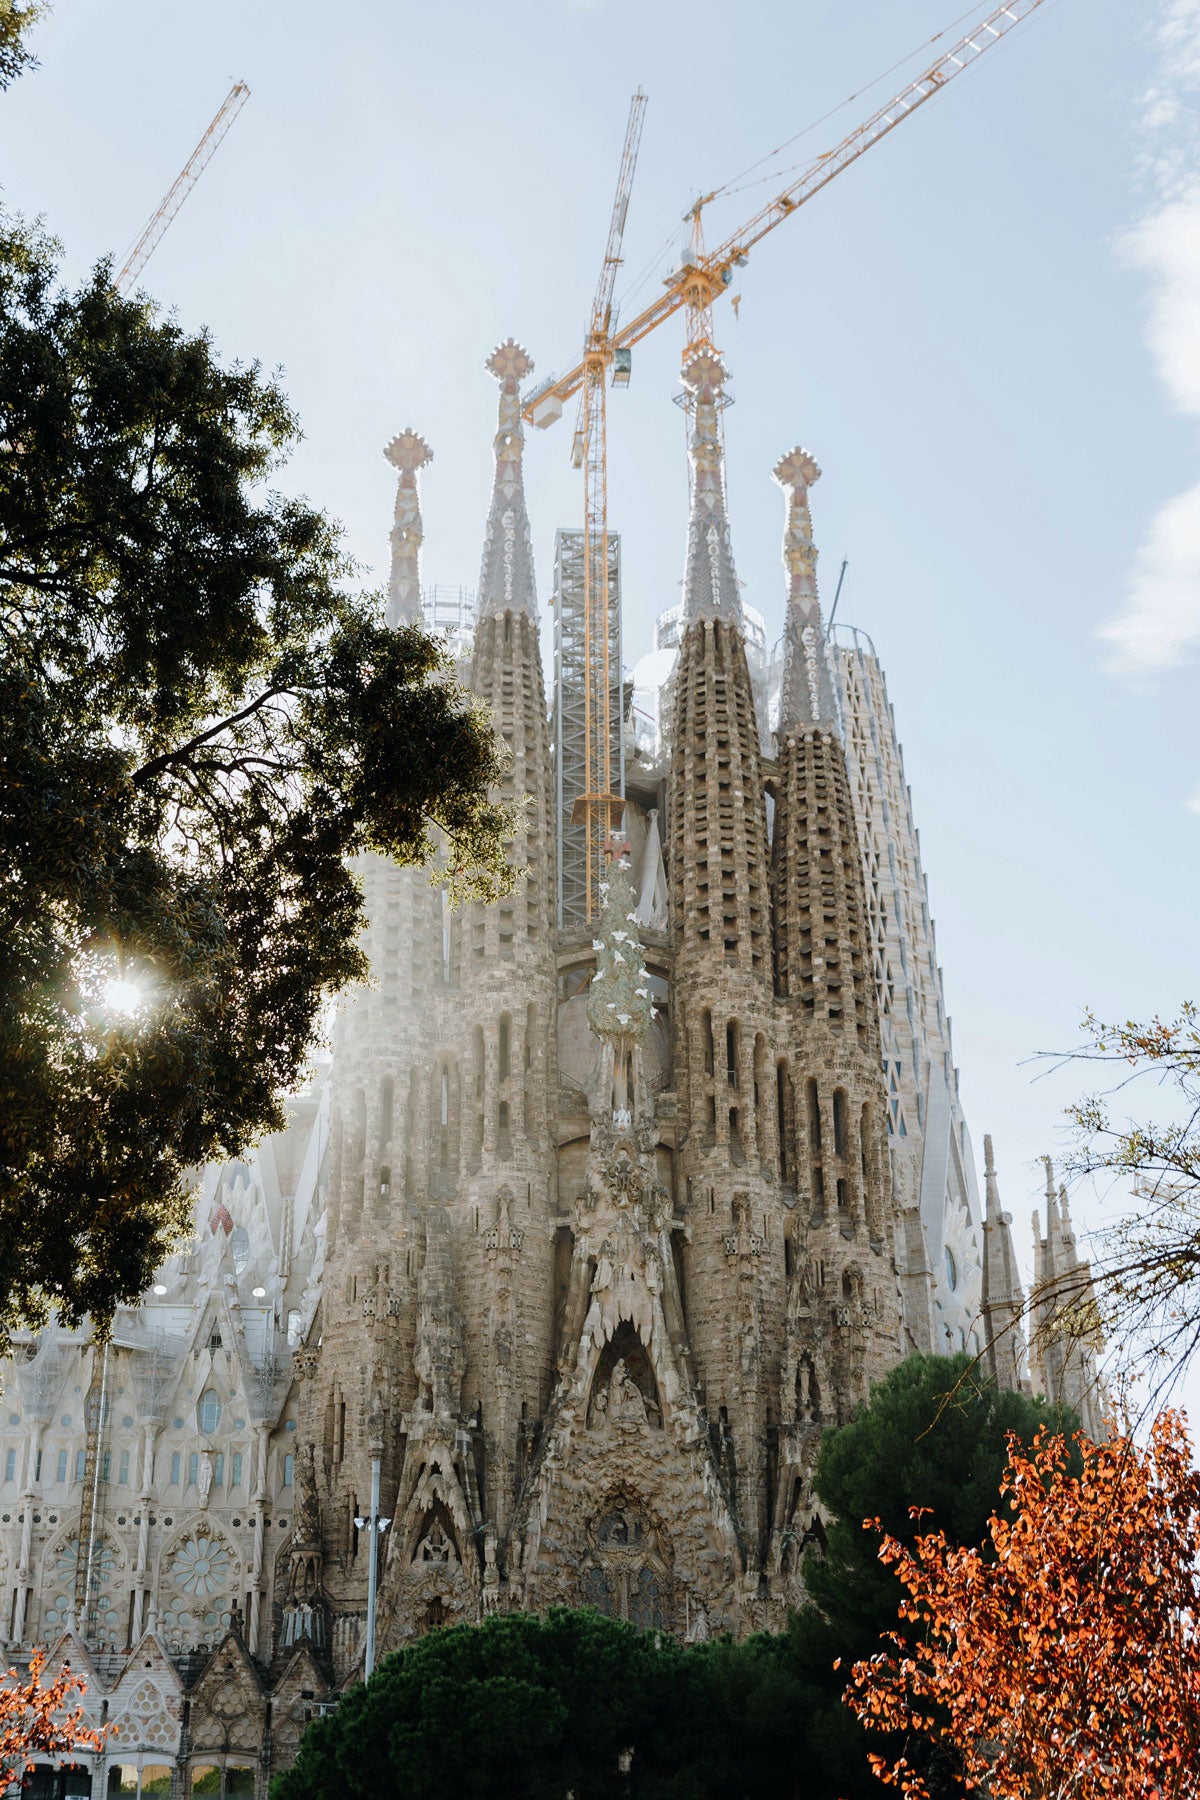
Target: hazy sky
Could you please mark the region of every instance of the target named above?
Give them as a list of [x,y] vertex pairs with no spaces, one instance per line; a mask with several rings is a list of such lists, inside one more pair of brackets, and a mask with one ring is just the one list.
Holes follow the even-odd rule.
[[[1140,1018],[1194,994],[1200,743],[1195,650],[1200,637],[1200,0],[1046,0],[1038,13],[773,235],[742,270],[740,316],[717,315],[737,404],[726,417],[734,548],[747,599],[780,629],[782,504],[769,470],[799,440],[825,469],[812,503],[827,605],[842,556],[850,565],[839,617],[870,632],[888,673],[923,845],[966,1108],[977,1144],[992,1131],[1006,1204],[1023,1221],[1042,1184],[1036,1157],[1061,1142],[1061,1109],[1085,1073],[1036,1080],[1033,1052],[1072,1046],[1081,1008]],[[436,451],[424,480],[425,580],[475,585],[490,478],[495,387],[481,365],[498,339],[517,335],[544,374],[575,360],[601,255],[630,93],[640,83],[650,96],[618,293],[644,270],[651,293],[686,205],[858,93],[778,159],[778,170],[827,148],[929,60],[929,39],[954,23],[957,0],[741,0],[510,0],[510,4],[287,0],[59,0],[34,39],[43,64],[0,101],[0,176],[8,204],[44,218],[63,240],[70,273],[131,243],[235,78],[253,95],[146,271],[144,284],[189,327],[207,324],[223,354],[281,366],[307,436],[284,478],[340,517],[373,583],[384,576],[393,487],[382,445],[410,423]],[[654,614],[678,598],[687,510],[677,320],[635,351],[633,385],[610,405],[610,519],[623,536],[627,662],[648,647]],[[527,482],[543,601],[548,599],[554,528],[581,518],[567,423],[527,443]],[[710,208],[714,242],[772,193],[760,185]]]

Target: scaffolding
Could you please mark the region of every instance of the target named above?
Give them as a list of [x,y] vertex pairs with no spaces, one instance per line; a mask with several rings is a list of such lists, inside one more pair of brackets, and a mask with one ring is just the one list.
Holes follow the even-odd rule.
[[[585,924],[596,908],[595,884],[603,868],[603,853],[609,829],[620,824],[624,792],[624,751],[622,722],[620,567],[619,534],[607,534],[607,633],[596,634],[587,630],[587,585],[585,581],[585,532],[561,529],[556,533],[553,595],[555,794],[557,825],[557,899],[560,930]],[[586,785],[588,769],[609,772],[613,790],[600,802]],[[589,705],[589,695],[603,694],[607,686],[607,708]]]
[[457,660],[470,653],[473,641],[477,595],[475,589],[439,584],[422,586],[420,593],[423,621],[426,630],[432,634],[444,636]]

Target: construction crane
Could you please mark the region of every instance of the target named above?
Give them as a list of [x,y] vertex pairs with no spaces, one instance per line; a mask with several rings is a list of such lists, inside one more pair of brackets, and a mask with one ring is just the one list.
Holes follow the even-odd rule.
[[251,91],[246,84],[237,81],[233,86],[182,170],[129,252],[113,283],[118,294],[128,291],[181,208],[203,170],[212,158]]
[[[631,100],[608,235],[584,344],[579,404],[572,451],[572,465],[585,470],[585,509],[582,558],[583,590],[582,620],[583,752],[578,794],[571,795],[571,825],[583,827],[585,916],[591,916],[595,885],[610,825],[619,821],[623,798],[614,792],[612,694],[614,647],[611,625],[610,553],[607,511],[607,423],[606,380],[612,365],[615,386],[628,382],[629,356],[617,360],[613,347],[613,295],[647,99],[639,87]],[[561,680],[557,758],[560,831],[565,823]],[[563,644],[565,628],[560,616],[557,662],[571,650]],[[620,679],[618,630],[616,730],[620,730]]]
[[[788,185],[711,252],[704,249],[702,210],[722,189],[700,196],[684,216],[690,227],[689,247],[679,266],[666,277],[663,292],[619,330],[614,323],[592,343],[591,335],[583,357],[573,368],[533,389],[523,402],[523,417],[532,425],[545,429],[561,417],[565,401],[583,390],[580,416],[585,428],[589,417],[603,419],[603,372],[612,365],[614,384],[629,381],[632,347],[681,310],[686,309],[687,347],[685,362],[701,347],[712,343],[712,304],[731,287],[736,269],[744,266],[753,248],[862,155],[903,122],[1041,5],[1045,0],[1006,0],[831,150],[816,158]],[[588,461],[588,518],[601,518],[606,486],[604,424],[583,440]],[[594,688],[588,699],[588,718],[596,721],[605,689]],[[611,767],[611,752],[602,750],[592,757],[592,767]],[[595,634],[604,616],[593,608],[588,629]],[[577,428],[572,460],[580,462],[580,436]],[[601,597],[599,582],[592,586],[597,606]],[[597,674],[589,662],[587,673],[590,684]],[[624,218],[619,187],[617,209]],[[595,506],[593,495],[601,495],[601,506]],[[589,873],[589,917],[592,886]]]

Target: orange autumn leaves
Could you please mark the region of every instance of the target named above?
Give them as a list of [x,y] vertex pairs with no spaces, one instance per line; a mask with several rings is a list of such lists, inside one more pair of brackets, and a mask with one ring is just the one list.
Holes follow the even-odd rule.
[[27,1675],[22,1677],[12,1668],[0,1683],[0,1791],[32,1764],[32,1756],[39,1754],[69,1760],[72,1751],[102,1749],[107,1731],[94,1731],[83,1724],[82,1706],[64,1710],[73,1699],[85,1691],[85,1685],[65,1664],[53,1681],[42,1684],[45,1655],[38,1651],[31,1659]]
[[[877,1655],[855,1666],[845,1700],[871,1728],[940,1743],[956,1755],[967,1792],[985,1791],[994,1800],[1109,1800],[1196,1800],[1200,1795],[1200,1485],[1181,1416],[1161,1414],[1144,1449],[1123,1435],[1098,1445],[1082,1438],[1083,1475],[1068,1473],[1068,1446],[1062,1437],[1041,1433],[1027,1453],[1013,1436],[1002,1495],[1007,1504],[990,1522],[990,1545],[983,1550],[956,1547],[940,1532],[920,1536],[912,1550],[885,1536],[879,1553],[908,1590],[899,1617],[916,1628],[910,1641],[896,1633]],[[874,1772],[912,1800],[927,1800],[929,1789],[908,1757],[871,1755]]]

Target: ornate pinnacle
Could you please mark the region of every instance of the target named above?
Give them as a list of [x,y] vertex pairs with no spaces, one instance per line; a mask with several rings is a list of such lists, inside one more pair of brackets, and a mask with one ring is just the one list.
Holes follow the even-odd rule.
[[493,350],[485,365],[488,370],[498,381],[519,383],[533,371],[534,363],[524,348],[511,337]]
[[493,496],[487,525],[479,588],[479,615],[481,620],[491,613],[517,607],[537,616],[531,542],[522,484],[523,427],[521,419],[520,382],[533,371],[534,363],[524,348],[511,338],[497,346],[485,363],[488,370],[500,384],[497,431],[493,442],[496,462]]
[[419,624],[421,619],[419,558],[423,532],[417,485],[417,473],[433,459],[433,453],[426,441],[410,427],[406,427],[385,447],[384,456],[399,472],[393,529],[391,534],[392,556],[387,617],[390,625]]
[[410,427],[406,427],[403,431],[393,438],[384,451],[386,459],[403,474],[407,473],[414,474],[433,460],[433,452],[425,440]]
[[720,358],[711,348],[702,348],[690,357],[681,372],[682,380],[695,396],[695,420],[689,448],[693,469],[692,500],[684,590],[685,617],[690,621],[703,617],[726,618],[740,629],[742,622],[741,599],[733,560],[726,512],[719,419],[723,388],[729,373]]
[[788,578],[788,599],[780,728],[783,733],[814,724],[831,725],[837,718],[827,661],[816,579],[817,552],[813,539],[808,493],[822,472],[810,452],[797,445],[774,466],[773,478],[786,492],[788,501],[783,543],[783,559]]

